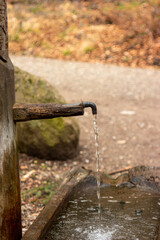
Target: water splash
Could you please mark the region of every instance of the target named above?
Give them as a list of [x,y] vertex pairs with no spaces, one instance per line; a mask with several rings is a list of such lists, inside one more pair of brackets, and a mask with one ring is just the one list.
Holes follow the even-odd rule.
[[97,119],[97,115],[94,115],[93,124],[94,122],[94,131],[95,139],[96,155],[97,171],[97,190],[98,204],[98,208],[99,222],[99,226],[101,226],[101,201],[100,186],[100,164],[99,149],[99,137],[98,132]]
[[[97,221],[97,206],[98,202],[97,195],[97,187],[92,184],[90,189],[87,182],[87,188],[82,186],[75,191],[67,205],[58,216],[58,218],[53,220],[51,227],[46,234],[44,240],[63,240],[61,239],[70,240],[113,240],[117,239],[134,240],[149,240],[158,239],[158,232],[160,211],[160,207],[158,204],[160,201],[159,194],[154,192],[150,195],[141,189],[137,188],[123,187],[125,188],[118,188],[116,192],[114,187],[101,188],[101,205],[103,205],[103,216],[102,214],[101,227]],[[140,216],[136,214],[137,210],[142,210],[143,212]],[[111,200],[118,200],[116,201],[108,202],[109,198]],[[121,204],[123,198],[124,204]],[[136,194],[137,198],[134,198]]]
[[113,235],[116,231],[116,229],[112,229],[106,228],[108,229],[103,229],[99,228],[101,229],[96,229],[89,233],[88,234],[87,240],[112,240]]

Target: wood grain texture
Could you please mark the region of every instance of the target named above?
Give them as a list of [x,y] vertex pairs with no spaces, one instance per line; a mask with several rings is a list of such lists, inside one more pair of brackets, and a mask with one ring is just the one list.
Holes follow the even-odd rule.
[[13,120],[13,113],[12,108],[15,100],[14,93],[14,71],[13,66],[9,59],[7,62],[0,60],[0,240],[17,240],[21,239],[21,212],[20,197],[19,174],[19,169],[17,156],[16,141],[16,128],[15,124]]
[[84,114],[83,104],[75,105],[64,105],[52,103],[44,104],[32,104],[16,103],[13,107],[13,117],[15,122],[19,122],[33,120],[44,119],[48,119],[58,117],[65,117],[82,115]]
[[2,61],[7,61],[8,57],[8,41],[7,24],[7,13],[6,0],[0,0],[0,59],[4,60]]

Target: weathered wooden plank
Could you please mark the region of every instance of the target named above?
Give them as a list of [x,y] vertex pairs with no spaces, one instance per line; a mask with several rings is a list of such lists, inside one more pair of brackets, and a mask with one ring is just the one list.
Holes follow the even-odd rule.
[[6,7],[6,0],[0,0],[0,58],[6,61],[7,61],[8,55],[8,42],[7,25],[7,17],[6,10],[7,12]]
[[59,188],[56,192],[51,198],[47,205],[39,215],[37,218],[30,227],[23,237],[22,240],[43,240],[47,231],[48,231],[52,221],[56,219],[59,213],[63,209],[64,209],[68,202],[76,187],[77,188],[79,184],[80,186],[80,182],[85,181],[84,179],[88,177],[91,172],[89,169],[89,171],[83,168],[79,167],[74,167],[68,174]]
[[19,177],[19,173],[16,149],[16,140],[15,125],[13,119],[12,107],[14,103],[14,88],[13,67],[9,59],[7,63],[5,63],[0,60],[0,239],[6,240],[15,239],[20,239],[21,235],[21,217],[20,200]]
[[65,117],[72,116],[83,115],[84,113],[84,109],[83,104],[71,105],[64,105],[52,103],[44,104],[32,104],[16,103],[13,107],[13,115],[14,121],[18,122],[25,121],[40,119],[46,119],[58,117]]
[[13,118],[12,107],[14,103],[14,88],[13,67],[9,59],[6,64],[0,60],[0,239],[5,240],[17,240],[21,239],[21,212],[20,197],[19,174],[19,170],[17,157],[16,144],[16,134],[15,123],[13,122]]
[[21,214],[20,195],[19,176],[19,172],[17,156],[16,145],[16,133],[15,124],[13,120],[13,113],[12,108],[15,100],[14,93],[14,71],[13,66],[11,62],[8,57],[8,44],[7,25],[6,0],[0,0],[0,240],[17,240],[21,239]]

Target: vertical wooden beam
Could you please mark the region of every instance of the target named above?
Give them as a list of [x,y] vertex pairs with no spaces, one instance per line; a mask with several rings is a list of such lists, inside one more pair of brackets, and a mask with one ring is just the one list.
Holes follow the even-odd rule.
[[21,239],[21,212],[20,197],[19,174],[18,163],[16,145],[16,127],[13,121],[13,117],[12,108],[15,101],[14,78],[14,71],[13,66],[8,56],[8,46],[7,23],[7,19],[6,0],[0,0],[0,240],[17,240]]

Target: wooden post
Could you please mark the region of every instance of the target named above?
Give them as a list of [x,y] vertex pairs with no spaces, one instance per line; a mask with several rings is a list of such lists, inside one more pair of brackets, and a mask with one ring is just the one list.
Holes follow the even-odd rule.
[[13,113],[12,108],[15,101],[14,78],[14,71],[13,66],[8,56],[8,46],[7,23],[7,19],[6,0],[0,0],[0,240],[17,240],[21,239],[21,213],[20,194],[18,161],[17,157],[16,144],[16,128],[15,124],[13,120]]

